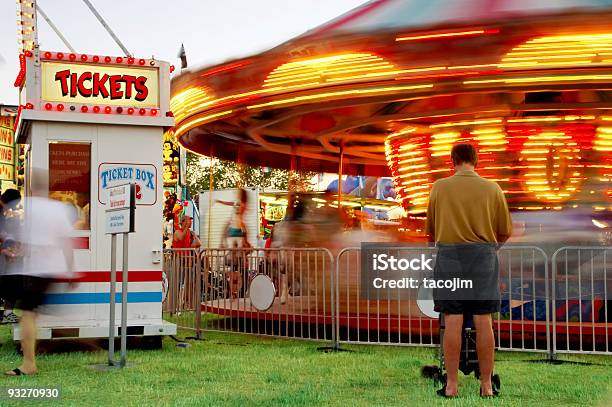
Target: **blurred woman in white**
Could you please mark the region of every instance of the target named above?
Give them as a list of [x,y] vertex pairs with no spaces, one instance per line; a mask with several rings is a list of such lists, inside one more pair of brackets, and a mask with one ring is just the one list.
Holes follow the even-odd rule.
[[24,257],[22,266],[7,270],[7,283],[3,286],[4,295],[15,301],[17,307],[23,311],[20,323],[21,333],[21,345],[23,353],[23,363],[18,367],[4,373],[7,375],[30,375],[38,373],[35,357],[35,348],[37,332],[36,317],[36,310],[43,303],[48,286],[55,279],[70,277],[73,269],[73,254],[70,238],[73,230],[70,209],[63,203],[49,199],[47,190],[48,172],[41,169],[33,168],[31,178],[31,196],[25,199],[25,221],[21,231],[15,239],[21,244]]

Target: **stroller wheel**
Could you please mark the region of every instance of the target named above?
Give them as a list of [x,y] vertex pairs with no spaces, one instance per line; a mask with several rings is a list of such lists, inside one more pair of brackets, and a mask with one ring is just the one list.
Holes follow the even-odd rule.
[[494,390],[499,391],[501,387],[501,383],[500,378],[498,374],[494,374],[493,376],[492,374],[492,386]]
[[434,365],[430,365],[428,366],[423,366],[421,370],[421,373],[423,377],[427,378],[431,378],[437,381],[438,381],[442,374],[442,369],[438,366]]

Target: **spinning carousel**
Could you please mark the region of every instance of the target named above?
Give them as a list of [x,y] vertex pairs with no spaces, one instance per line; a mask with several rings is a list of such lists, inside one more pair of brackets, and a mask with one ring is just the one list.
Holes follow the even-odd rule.
[[515,214],[546,213],[587,213],[589,227],[608,230],[612,204],[612,27],[612,0],[536,1],[518,0],[428,1],[375,0],[264,53],[201,69],[187,71],[173,79],[171,107],[176,120],[175,135],[183,147],[198,153],[260,166],[287,168],[296,167],[309,171],[393,177],[396,190],[406,211],[413,217],[423,217],[431,184],[438,178],[450,175],[450,149],[456,142],[469,142],[478,146],[480,174],[500,183]]

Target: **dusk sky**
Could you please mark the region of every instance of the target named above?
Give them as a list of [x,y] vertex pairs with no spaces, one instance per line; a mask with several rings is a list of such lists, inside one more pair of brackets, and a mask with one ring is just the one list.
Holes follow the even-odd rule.
[[[137,57],[154,57],[178,65],[176,56],[182,42],[185,46],[190,66],[200,66],[218,63],[230,59],[260,52],[285,41],[321,24],[361,4],[363,0],[166,0],[91,0],[94,5],[127,48]],[[38,4],[61,31],[78,53],[120,56],[122,52],[105,31],[81,0],[39,0]],[[16,18],[17,4],[13,1],[4,0],[0,5],[0,104],[18,104],[18,95],[13,83],[18,71],[18,40]],[[56,51],[68,50],[43,19],[38,18],[40,49]]]

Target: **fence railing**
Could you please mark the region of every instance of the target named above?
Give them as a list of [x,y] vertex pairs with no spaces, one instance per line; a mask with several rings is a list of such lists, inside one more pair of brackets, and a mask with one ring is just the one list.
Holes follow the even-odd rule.
[[165,318],[176,324],[179,328],[193,330],[198,338],[201,334],[201,322],[202,280],[200,253],[197,249],[174,249],[163,251],[163,277],[162,286],[164,290],[163,312]]
[[612,335],[611,325],[612,311],[609,306],[610,297],[608,293],[612,287],[612,247],[597,247],[572,246],[558,249],[551,257],[552,269],[552,303],[556,306],[552,316],[553,353],[578,353],[611,354],[610,340]]
[[[435,346],[439,344],[439,323],[433,309],[430,292],[426,290],[408,290],[396,297],[362,290],[360,248],[345,248],[333,256],[329,250],[321,248],[248,249],[175,249],[164,252],[165,297],[163,309],[166,318],[199,337],[205,330],[216,330],[304,339],[330,341],[335,348],[342,343],[358,343],[419,346]],[[559,353],[595,353],[610,354],[612,308],[609,310],[610,268],[611,247],[562,247],[549,258],[542,249],[534,246],[516,246],[506,245],[499,250],[501,309],[493,316],[497,349],[548,353],[551,359]],[[252,301],[251,283],[256,276],[265,276],[269,286],[269,304],[264,308]],[[384,248],[404,257],[425,254],[435,257],[435,248],[399,246]]]

